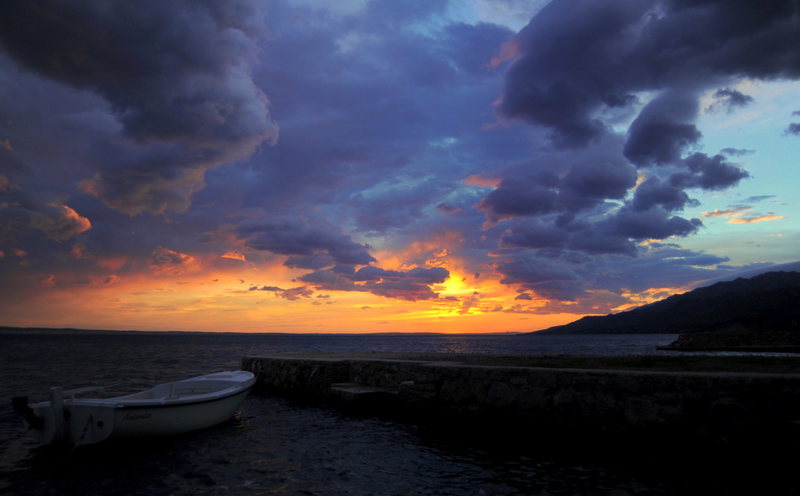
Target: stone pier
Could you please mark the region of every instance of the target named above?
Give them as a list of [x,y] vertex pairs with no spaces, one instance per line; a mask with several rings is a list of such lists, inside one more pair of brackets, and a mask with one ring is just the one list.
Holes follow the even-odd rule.
[[630,433],[649,432],[699,434],[727,437],[744,433],[759,435],[797,434],[800,418],[800,373],[691,372],[670,370],[644,370],[559,368],[522,365],[525,361],[486,357],[479,360],[462,360],[456,355],[353,354],[312,354],[243,357],[242,367],[257,374],[259,388],[273,393],[345,404],[357,409],[382,409],[414,419],[449,419],[490,421],[494,424],[535,426],[541,432],[585,432]]

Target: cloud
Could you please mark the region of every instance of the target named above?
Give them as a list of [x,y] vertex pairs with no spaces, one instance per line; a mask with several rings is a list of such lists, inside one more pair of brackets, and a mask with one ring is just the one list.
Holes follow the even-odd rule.
[[589,211],[601,205],[607,200],[622,200],[626,195],[628,190],[636,184],[637,174],[636,169],[620,155],[622,142],[619,137],[608,136],[586,148],[574,151],[544,152],[536,155],[525,165],[504,171],[505,176],[496,188],[487,194],[478,204],[478,208],[486,213],[488,219],[493,222],[520,217],[543,216],[555,213],[573,215],[583,211]]
[[729,224],[746,224],[763,222],[784,219],[784,216],[777,215],[770,213],[771,214],[737,217],[733,218],[728,221]]
[[499,25],[487,23],[480,23],[473,25],[462,23],[450,24],[445,28],[447,40],[447,48],[452,59],[460,70],[479,75],[486,72],[487,65],[498,66],[502,62],[498,59],[497,47],[508,47],[508,41],[512,33]]
[[583,294],[585,289],[585,284],[582,285],[580,276],[566,264],[554,264],[552,260],[526,255],[522,255],[500,262],[497,266],[498,272],[503,275],[501,282],[505,284],[513,284],[534,292],[541,297],[562,300],[572,300]]
[[687,166],[688,171],[673,174],[670,178],[670,184],[685,188],[701,188],[707,190],[715,190],[724,189],[735,185],[743,179],[750,177],[746,171],[727,162],[726,158],[721,155],[715,155],[711,157],[701,153],[694,153],[682,162]]
[[745,199],[744,202],[749,203],[755,203],[759,202],[773,198],[775,198],[775,195],[754,195],[756,196],[751,196]]
[[557,206],[558,192],[552,186],[552,182],[547,178],[540,178],[527,177],[512,180],[508,179],[501,182],[498,188],[488,194],[479,204],[479,208],[488,212],[493,219],[501,219],[511,217],[530,216],[546,214],[554,212]]
[[197,265],[197,260],[193,256],[159,246],[150,253],[149,266],[153,273],[160,275],[180,275],[194,269]]
[[335,264],[348,265],[366,265],[376,260],[369,254],[367,245],[353,242],[348,235],[328,224],[312,222],[304,219],[287,217],[276,217],[265,220],[242,222],[236,229],[236,233],[245,238],[247,245],[253,249],[291,256],[287,262],[287,266],[307,268],[320,268]]
[[313,294],[313,290],[305,286],[301,286],[287,289],[283,289],[275,286],[251,286],[248,291],[265,291],[274,292],[279,297],[290,301],[294,301],[303,298],[310,298]]
[[300,277],[302,281],[310,284],[322,290],[357,291],[367,292],[386,297],[414,301],[438,298],[438,294],[433,291],[430,286],[444,282],[450,275],[448,270],[440,267],[425,268],[419,267],[405,271],[387,270],[372,266],[367,266],[351,272],[333,269],[317,271]]
[[609,129],[601,119],[601,112],[635,102],[632,96],[645,91],[662,91],[639,116],[629,132],[631,140],[626,148],[626,155],[638,165],[669,162],[677,158],[680,151],[698,140],[699,134],[690,121],[696,113],[696,90],[718,87],[715,95],[730,107],[750,102],[747,96],[720,83],[744,76],[764,80],[799,77],[800,59],[793,50],[800,38],[794,25],[798,14],[792,0],[773,1],[767,8],[755,9],[746,1],[711,0],[699,4],[659,1],[581,1],[555,0],[542,9],[519,34],[521,52],[508,73],[501,111],[508,117],[517,117],[553,130],[556,143],[582,147]]
[[18,240],[33,230],[43,232],[49,239],[61,242],[65,241],[92,228],[92,224],[89,219],[81,215],[68,205],[51,204],[40,205],[23,196],[19,200],[0,204],[0,217],[3,221],[0,230],[0,242]]
[[221,5],[215,2],[149,2],[145,4],[107,4],[99,0],[74,3],[47,1],[0,9],[0,43],[21,66],[53,80],[102,95],[123,127],[119,138],[97,143],[96,160],[103,164],[94,177],[84,182],[84,190],[99,197],[108,205],[131,215],[147,212],[186,211],[193,195],[203,187],[203,174],[208,169],[250,156],[262,142],[275,140],[278,131],[270,116],[266,97],[253,82],[250,73],[257,52],[252,38],[262,31],[260,10],[254,2],[242,0]]
[[219,256],[222,258],[241,261],[244,262],[246,261],[246,256],[243,254],[239,252],[233,251],[228,251]]
[[682,188],[673,185],[661,180],[658,176],[652,176],[639,185],[636,189],[632,204],[633,209],[637,211],[642,211],[647,210],[655,206],[660,206],[668,211],[682,210],[687,205],[697,206],[698,202],[689,198]]
[[32,227],[42,231],[50,238],[59,241],[64,241],[77,234],[87,231],[93,227],[88,218],[82,216],[69,206],[65,205],[51,205],[45,211],[39,212],[35,212],[32,218]]
[[619,48],[628,43],[635,26],[647,10],[649,2],[632,1],[602,2],[572,2],[554,1],[543,8],[519,34],[520,55],[509,70],[500,111],[507,117],[522,119],[552,129],[552,140],[562,146],[584,146],[607,132],[607,127],[596,115],[602,106],[625,105],[631,95],[615,79],[629,73],[618,57]]
[[742,107],[748,105],[754,101],[753,97],[745,94],[737,90],[729,88],[723,88],[718,90],[714,94],[715,101],[705,110],[713,112],[721,109],[725,109],[729,113],[738,107]]
[[[763,222],[783,219],[785,217],[771,212],[764,214],[752,212],[754,206],[750,205],[740,204],[738,205],[733,205],[724,210],[714,209],[716,210],[703,212],[703,217],[714,218],[719,217],[728,218],[727,224],[747,224]],[[751,203],[756,203],[773,197],[773,195],[761,195],[747,198],[744,202]]]
[[654,207],[647,210],[641,211],[625,208],[621,209],[618,213],[609,219],[600,223],[602,228],[612,233],[639,240],[652,239],[663,239],[673,236],[685,236],[695,232],[703,223],[698,219],[689,220],[676,216],[670,216],[666,210],[658,207]]
[[[208,259],[216,270],[249,280],[242,272],[283,263],[296,282],[254,287],[288,299],[319,290],[361,292],[410,301],[437,300],[437,287],[452,273],[481,273],[481,284],[503,280],[520,308],[532,309],[550,295],[572,310],[592,309],[592,298],[613,304],[644,284],[680,285],[721,268],[688,265],[690,258],[704,264],[711,255],[684,252],[653,240],[679,241],[700,231],[701,222],[682,212],[699,205],[692,193],[713,190],[717,198],[749,176],[735,158],[751,151],[725,147],[719,155],[699,153],[704,142],[697,121],[703,96],[714,95],[721,110],[746,103],[742,81],[794,80],[798,75],[796,16],[791,3],[780,0],[755,9],[743,1],[579,0],[549,2],[518,35],[495,24],[452,22],[446,2],[362,2],[346,11],[316,2],[194,1],[119,3],[46,1],[0,9],[0,182],[0,241],[3,281],[27,281],[52,272],[63,286],[66,273],[86,272],[98,280],[118,271],[123,278],[141,269],[163,275],[188,273]],[[532,3],[504,1],[480,8],[494,9]],[[15,248],[26,250],[24,259],[11,256]],[[459,300],[470,312],[472,295]]]
[[685,150],[699,141],[701,134],[691,122],[697,114],[697,96],[680,91],[667,91],[658,96],[645,107],[631,125],[628,131],[628,138],[625,148],[625,156],[639,167],[670,164],[677,162]]
[[744,149],[740,149],[729,147],[721,149],[720,152],[722,154],[732,156],[737,156],[735,157],[749,155],[755,153],[755,150]]
[[563,248],[567,245],[570,235],[569,231],[554,225],[544,223],[538,220],[530,220],[523,223],[518,223],[507,230],[503,235],[501,239],[501,245],[508,247],[521,247],[538,249],[551,248]]
[[592,306],[592,295],[603,294],[602,300],[614,303],[607,310],[626,304],[631,293],[638,293],[651,288],[677,288],[735,272],[741,269],[724,265],[728,258],[681,248],[672,244],[652,243],[640,248],[635,259],[623,254],[605,254],[593,257],[565,252],[547,257],[529,252],[517,252],[496,264],[495,269],[502,278],[501,282],[532,292],[540,298],[555,300],[552,304],[553,311],[568,311],[563,305],[558,307],[558,302],[578,302],[584,306]]
[[733,206],[728,209],[724,210],[714,209],[716,210],[703,212],[703,216],[708,217],[731,217],[740,216],[744,214],[744,212],[753,208],[752,206],[742,205]]

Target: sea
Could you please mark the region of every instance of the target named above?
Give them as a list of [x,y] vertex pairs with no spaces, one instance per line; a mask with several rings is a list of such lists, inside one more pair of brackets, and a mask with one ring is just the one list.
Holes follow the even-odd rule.
[[[752,480],[726,473],[690,470],[691,474],[703,473],[702,483],[687,477],[686,468],[644,453],[604,458],[602,449],[578,446],[557,450],[532,443],[470,441],[481,437],[367,415],[355,415],[323,405],[307,404],[264,393],[251,393],[231,421],[209,429],[172,438],[136,443],[115,443],[71,449],[39,447],[26,435],[23,423],[11,408],[11,397],[28,394],[32,401],[45,398],[49,387],[103,386],[108,396],[131,393],[157,384],[223,370],[239,369],[242,356],[305,352],[419,352],[548,355],[583,354],[608,355],[668,354],[656,348],[674,341],[675,335],[612,335],[578,336],[480,334],[279,334],[107,332],[67,330],[26,330],[0,329],[0,494],[37,495],[447,495],[631,496],[681,494],[753,494]],[[798,494],[792,488],[782,487],[765,494]]]

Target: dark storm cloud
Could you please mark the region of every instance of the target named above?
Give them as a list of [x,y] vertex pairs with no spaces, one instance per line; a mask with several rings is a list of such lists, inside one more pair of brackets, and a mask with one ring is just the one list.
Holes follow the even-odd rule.
[[260,143],[276,138],[276,128],[270,119],[265,95],[254,85],[248,70],[256,55],[252,39],[260,30],[260,12],[253,2],[115,2],[91,1],[69,2],[37,1],[0,7],[0,39],[5,49],[20,65],[45,77],[102,95],[121,124],[124,139],[106,143],[96,151],[96,160],[102,163],[96,176],[85,183],[85,189],[110,206],[130,214],[186,210],[193,194],[203,186],[203,172],[223,163],[248,157]]
[[350,236],[331,226],[322,223],[316,224],[300,219],[275,218],[266,220],[243,222],[236,230],[237,234],[246,239],[247,244],[253,249],[267,251],[277,254],[292,256],[288,261],[289,266],[311,268],[327,262],[345,265],[366,265],[376,260],[369,254],[367,245],[355,243],[351,240]]
[[637,177],[636,169],[623,160],[604,160],[601,159],[579,163],[573,166],[564,178],[561,184],[561,203],[573,211],[582,208],[592,206],[603,199],[620,199],[624,198],[628,190],[635,184]]
[[[450,275],[430,262],[444,248],[470,272],[487,274],[494,265],[504,282],[567,300],[586,297],[593,287],[616,292],[645,280],[663,286],[697,276],[695,269],[652,254],[639,241],[696,232],[697,222],[673,215],[692,202],[685,189],[728,187],[747,175],[728,162],[685,158],[700,138],[694,126],[700,94],[737,87],[729,76],[776,77],[781,60],[790,65],[796,56],[779,37],[792,35],[778,1],[751,16],[741,15],[742,2],[667,3],[650,0],[552,2],[515,40],[508,29],[488,24],[446,24],[444,2],[369,2],[341,17],[329,5],[275,0],[268,2],[30,2],[21,9],[34,22],[19,26],[18,13],[0,22],[6,55],[0,55],[0,113],[19,123],[13,129],[0,121],[0,173],[7,178],[0,203],[18,201],[16,187],[44,192],[31,206],[68,205],[93,227],[59,241],[27,223],[29,256],[50,267],[88,265],[89,259],[64,261],[72,244],[80,242],[88,253],[129,259],[119,273],[140,266],[171,273],[190,269],[192,263],[234,249],[246,255],[247,265],[280,256],[306,286],[287,289],[267,285],[254,287],[286,298],[313,289],[359,291],[407,300],[436,299],[435,287]],[[381,253],[397,254],[407,247],[426,246],[400,262],[413,270],[383,270],[371,253],[372,236]],[[746,47],[774,46],[749,62],[734,63]],[[491,59],[518,46],[522,56],[507,65]],[[644,182],[635,188],[638,170],[622,153],[627,139]],[[537,125],[528,127],[497,120],[493,110]],[[258,146],[277,137],[271,115],[281,124],[281,140],[274,146]],[[509,66],[501,106],[494,106]],[[17,73],[10,56],[31,73]],[[636,129],[629,134],[622,127],[636,119]],[[465,180],[476,175],[487,180],[483,185]],[[58,256],[43,248],[64,245]],[[157,246],[160,264],[149,260]],[[712,58],[729,60],[723,70]],[[446,232],[455,241],[438,242]],[[674,280],[658,271],[667,266]],[[144,212],[168,214],[128,216]]]
[[568,241],[570,234],[568,231],[550,224],[546,224],[536,220],[530,220],[526,222],[518,224],[512,227],[505,233],[501,239],[501,244],[505,246],[512,246],[538,249],[549,248],[564,248]]
[[[201,200],[224,197],[273,211],[300,204],[324,205],[332,217],[352,219],[354,229],[370,235],[385,233],[400,235],[427,220],[437,204],[446,204],[463,211],[471,210],[476,198],[465,199],[459,192],[460,180],[485,166],[489,160],[506,161],[508,156],[521,157],[512,144],[523,132],[481,132],[481,127],[492,120],[490,103],[496,98],[502,74],[483,69],[511,31],[492,25],[449,25],[421,34],[412,24],[426,17],[410,17],[404,22],[383,20],[378,14],[388,9],[406,9],[400,2],[388,2],[344,18],[332,18],[328,12],[290,6],[284,2],[270,2],[268,9],[271,40],[263,45],[265,63],[258,68],[257,81],[271,97],[275,117],[281,124],[281,140],[275,147],[261,147],[247,168],[225,166],[207,173],[208,188],[197,196]],[[436,7],[428,15],[441,11]]]
[[570,215],[593,209],[607,200],[622,200],[626,195],[628,190],[636,184],[637,171],[620,153],[622,142],[619,137],[608,135],[591,146],[577,151],[572,150],[538,154],[529,163],[504,171],[505,179],[477,205],[493,221],[522,217],[540,216],[555,213]]
[[729,112],[731,112],[736,108],[746,106],[754,101],[754,98],[741,92],[730,88],[718,89],[714,94],[715,102],[706,111],[714,111],[720,109],[725,109]]
[[[589,311],[589,313],[609,313],[613,308],[627,302],[619,295],[629,291],[637,293],[652,288],[672,288],[693,284],[731,273],[735,273],[739,268],[724,265],[730,259],[705,253],[685,249],[669,244],[653,243],[640,251],[635,259],[626,255],[609,253],[590,257],[584,256],[560,256],[542,257],[530,252],[517,252],[496,267],[505,283],[518,285],[522,289],[532,291],[537,296],[567,302],[594,301],[597,291],[610,292],[601,299],[609,305]],[[537,312],[581,312],[577,309],[570,310],[562,305],[555,304],[548,309],[537,308]]]
[[639,167],[670,164],[678,161],[685,150],[699,141],[701,134],[691,122],[695,117],[698,109],[697,98],[693,95],[680,92],[665,92],[649,103],[641,112],[628,129],[628,139],[624,151],[626,157]]
[[696,232],[698,228],[702,226],[702,221],[695,219],[688,220],[677,216],[672,216],[663,208],[655,207],[642,211],[637,211],[626,207],[622,209],[611,218],[600,223],[603,230],[612,234],[616,234],[627,238],[639,240],[654,239],[663,239],[672,236],[684,236]]
[[490,212],[491,217],[498,219],[509,217],[532,216],[550,213],[556,210],[558,192],[538,178],[527,177],[514,180],[504,180],[498,187],[484,198],[479,205],[481,209]]
[[[649,249],[641,242],[692,235],[703,225],[699,219],[679,217],[673,213],[700,204],[687,193],[690,189],[719,190],[735,186],[750,174],[721,155],[698,153],[703,137],[696,125],[702,95],[713,96],[712,110],[734,111],[754,101],[735,87],[742,78],[771,81],[800,78],[800,32],[797,28],[800,12],[792,0],[759,4],[743,0],[673,1],[554,0],[539,12],[514,40],[520,52],[507,72],[500,115],[529,122],[550,133],[551,143],[562,152],[595,147],[614,138],[625,141],[618,149],[603,147],[612,154],[611,160],[549,162],[538,146],[529,166],[506,170],[499,186],[478,203],[490,221],[510,223],[502,234],[496,267],[507,283],[534,290],[537,284],[557,298],[578,298],[580,293],[562,289],[580,271],[552,269],[559,277],[551,277],[538,270],[538,264],[554,263],[567,257],[585,257],[612,272],[619,270],[624,256],[640,256]],[[530,177],[551,170],[558,180],[545,189]],[[720,153],[738,157],[753,151],[727,148]],[[636,176],[629,164],[639,169],[643,181],[634,188]],[[579,278],[587,287],[596,287],[598,282]],[[605,261],[616,260],[613,270]],[[692,271],[678,271],[684,278]],[[612,170],[602,164],[618,166]]]
[[[558,143],[580,147],[608,129],[599,118],[601,111],[632,100],[627,96],[645,91],[671,90],[686,94],[701,89],[719,88],[730,102],[747,100],[729,90],[725,82],[741,76],[762,79],[797,78],[800,74],[800,55],[795,48],[800,42],[800,32],[797,28],[798,12],[794,0],[755,3],[748,0],[669,1],[555,0],[542,9],[518,35],[521,54],[509,72],[501,110],[506,116],[521,118],[552,129]],[[691,123],[672,118],[658,119],[651,115],[639,133],[649,134],[660,126],[681,144],[696,140]],[[644,153],[635,148],[631,153],[635,160],[674,158],[674,148],[660,144],[658,153]]]
[[380,191],[368,196],[360,192],[355,194],[349,199],[348,203],[355,211],[355,219],[360,230],[365,231],[384,232],[390,229],[403,227],[413,223],[425,216],[425,210],[429,205],[428,198],[440,198],[452,189],[452,185],[438,180],[430,180],[415,184],[404,185],[401,180],[398,185],[386,188],[381,188]]
[[595,254],[617,253],[633,256],[637,254],[636,242],[651,239],[662,239],[674,236],[686,236],[695,232],[703,223],[698,219],[687,219],[677,216],[670,216],[667,210],[655,204],[646,209],[640,210],[627,206],[597,222],[576,221],[561,226],[537,221],[529,221],[515,225],[501,237],[501,246],[534,249],[542,253],[558,253],[581,252],[585,254]]
[[562,300],[573,300],[584,294],[585,285],[581,283],[580,277],[569,266],[550,259],[540,258],[532,256],[522,255],[498,264],[497,269],[504,277],[501,282],[507,284],[515,284],[522,288],[533,291],[541,297]]
[[750,177],[746,171],[727,162],[726,158],[721,155],[715,155],[711,157],[701,153],[694,153],[683,161],[689,171],[672,174],[670,184],[677,187],[688,188],[701,188],[707,190],[715,190],[727,188],[735,185],[743,179]]
[[691,200],[682,188],[675,186],[663,181],[657,175],[649,178],[637,187],[632,204],[633,209],[637,211],[647,210],[654,206],[659,205],[667,211],[672,211],[681,210],[687,205],[696,205],[699,203],[695,200]]
[[619,57],[620,50],[631,43],[633,28],[640,20],[652,2],[627,0],[611,2],[584,1],[580,2],[553,1],[542,9],[517,36],[522,53],[508,73],[503,101],[500,110],[509,117],[521,118],[539,125],[546,126],[554,131],[554,141],[565,146],[582,146],[606,132],[607,128],[593,113],[607,102],[616,105],[629,101],[630,92],[614,79],[623,77],[630,72]]

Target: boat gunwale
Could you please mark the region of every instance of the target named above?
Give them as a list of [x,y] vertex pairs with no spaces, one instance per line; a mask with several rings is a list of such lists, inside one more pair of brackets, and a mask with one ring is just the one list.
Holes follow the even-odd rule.
[[[243,393],[248,393],[255,385],[256,380],[253,374],[249,372],[250,376],[245,380],[222,380],[232,384],[228,387],[205,393],[174,398],[163,397],[146,399],[125,399],[132,396],[146,392],[147,390],[127,395],[108,398],[64,398],[64,406],[87,407],[93,407],[130,410],[137,409],[170,408],[216,402],[230,398]],[[170,384],[190,384],[195,385],[205,380],[214,381],[219,381],[220,379],[213,377],[208,377],[221,373],[214,373],[174,382]],[[49,406],[50,401],[44,401],[30,405],[33,407]]]
[[[142,400],[142,403],[132,404],[110,402],[115,398],[95,401],[100,401],[107,402],[107,405],[101,404],[95,406],[108,406],[116,409],[125,410],[143,409],[164,408],[171,408],[183,406],[188,406],[215,402],[227,399],[243,393],[247,393],[253,388],[254,383],[246,387],[236,390],[224,395],[212,397],[208,397],[210,393],[196,396],[195,398],[186,397],[182,398],[171,399],[155,402],[158,400]],[[151,401],[151,403],[145,405],[144,401]],[[78,402],[83,400],[74,400]],[[71,404],[75,405],[75,401]]]

